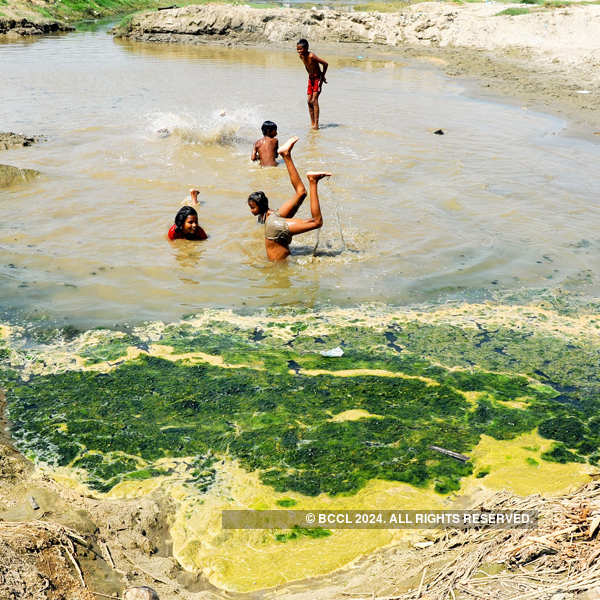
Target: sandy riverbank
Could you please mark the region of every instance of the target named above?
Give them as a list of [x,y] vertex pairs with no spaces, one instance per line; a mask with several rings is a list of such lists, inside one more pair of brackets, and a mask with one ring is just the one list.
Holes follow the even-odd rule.
[[580,130],[591,135],[600,125],[600,77],[597,67],[600,60],[600,42],[597,34],[600,23],[600,6],[571,4],[562,8],[531,7],[528,14],[513,16],[497,14],[513,5],[492,2],[457,5],[439,1],[410,5],[398,13],[366,13],[323,9],[305,10],[288,8],[276,9],[257,9],[246,6],[212,5],[194,6],[136,14],[117,35],[134,40],[170,43],[207,43],[288,46],[300,37],[307,37],[324,55],[334,53],[386,60],[421,59],[444,69],[450,75],[476,78],[479,92],[514,98],[526,108],[545,109],[563,115],[578,124]]

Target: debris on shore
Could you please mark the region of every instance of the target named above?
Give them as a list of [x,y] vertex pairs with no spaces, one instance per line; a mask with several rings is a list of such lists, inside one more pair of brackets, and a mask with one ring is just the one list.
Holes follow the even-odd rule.
[[560,597],[565,599],[600,587],[600,482],[592,481],[571,494],[555,498],[545,498],[539,495],[518,497],[506,491],[496,493],[476,508],[483,511],[539,511],[538,527],[534,529],[448,529],[439,535],[431,546],[418,552],[419,560],[413,563],[413,575],[419,575],[419,587],[394,596],[394,600],[445,600],[449,598],[494,598],[498,600],[521,599],[541,600]]
[[26,147],[46,140],[45,136],[27,136],[22,134],[10,132],[0,132],[0,150],[7,150],[16,147]]

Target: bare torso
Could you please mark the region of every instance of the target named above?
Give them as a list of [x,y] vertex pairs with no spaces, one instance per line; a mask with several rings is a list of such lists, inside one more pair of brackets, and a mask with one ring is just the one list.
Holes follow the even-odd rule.
[[301,59],[305,67],[307,72],[312,76],[321,76],[322,74],[321,67],[315,56],[311,51],[305,56],[300,56]]
[[290,254],[289,247],[283,245],[273,240],[265,239],[265,244],[267,256],[270,261],[278,261],[286,259]]
[[278,139],[266,136],[257,141],[254,146],[254,150],[257,155],[260,162],[261,166],[277,166]]

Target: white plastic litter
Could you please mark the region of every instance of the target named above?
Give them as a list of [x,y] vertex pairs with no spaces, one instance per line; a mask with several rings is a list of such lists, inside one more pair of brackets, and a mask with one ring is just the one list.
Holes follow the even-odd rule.
[[320,355],[327,357],[339,357],[343,356],[344,353],[341,347],[336,347],[328,350],[324,350],[320,351]]

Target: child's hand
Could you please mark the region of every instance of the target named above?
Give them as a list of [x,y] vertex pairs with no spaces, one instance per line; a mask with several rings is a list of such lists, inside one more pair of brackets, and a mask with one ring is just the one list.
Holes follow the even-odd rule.
[[326,84],[327,82],[326,78],[324,77],[326,76],[322,76],[321,78],[321,82]]

